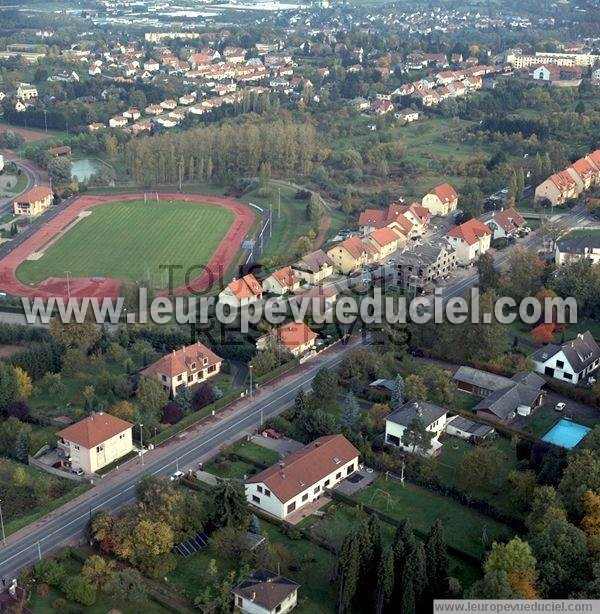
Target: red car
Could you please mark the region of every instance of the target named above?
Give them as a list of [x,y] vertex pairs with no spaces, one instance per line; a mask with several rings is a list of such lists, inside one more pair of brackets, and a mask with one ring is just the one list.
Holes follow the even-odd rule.
[[261,433],[263,437],[269,437],[277,440],[282,439],[283,435],[275,430],[271,428],[267,428],[269,429],[266,429]]

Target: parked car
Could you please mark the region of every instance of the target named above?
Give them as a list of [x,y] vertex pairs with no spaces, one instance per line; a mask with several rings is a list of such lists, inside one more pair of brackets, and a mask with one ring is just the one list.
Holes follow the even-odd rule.
[[554,409],[556,410],[554,411],[562,412],[564,411],[566,407],[566,403],[562,402],[558,402],[560,403],[557,403]]
[[178,470],[170,476],[170,480],[173,481],[177,481],[183,478],[185,474],[182,471]]
[[79,468],[75,469],[74,467],[72,470],[71,468],[71,473],[72,473],[78,476],[83,476],[84,474],[84,473],[83,469]]
[[274,439],[278,440],[283,438],[283,435],[274,429],[270,428],[269,428],[267,429],[266,429],[261,433],[263,437],[273,438]]

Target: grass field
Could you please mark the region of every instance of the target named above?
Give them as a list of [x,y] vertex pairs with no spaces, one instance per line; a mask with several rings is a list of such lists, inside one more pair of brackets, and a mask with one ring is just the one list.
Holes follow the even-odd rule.
[[[160,266],[175,265],[182,267],[173,272],[174,286],[185,282],[185,272],[194,265],[206,265],[228,230],[234,219],[234,214],[226,208],[212,205],[182,202],[144,204],[141,199],[122,202],[108,203],[94,208],[90,216],[80,221],[45,253],[39,260],[22,262],[16,274],[24,283],[35,284],[51,276],[64,277],[67,269],[71,276],[110,277],[125,281],[149,280],[152,287],[162,289],[167,287],[167,271]],[[200,274],[197,268],[191,278]]]
[[359,492],[354,498],[358,501],[400,520],[409,519],[413,528],[427,533],[438,518],[444,523],[448,544],[470,555],[481,558],[494,540],[510,538],[515,533],[511,529],[495,520],[459,503],[452,499],[408,483],[403,487],[400,483],[393,480],[384,480],[380,478],[367,488]]

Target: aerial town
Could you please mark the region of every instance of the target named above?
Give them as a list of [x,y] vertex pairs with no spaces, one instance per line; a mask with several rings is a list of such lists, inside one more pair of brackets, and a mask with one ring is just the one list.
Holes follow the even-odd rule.
[[310,614],[479,612],[509,600],[554,611],[596,611],[600,606],[600,33],[600,1],[453,0],[29,0],[0,3],[0,608],[1,612],[60,612]]

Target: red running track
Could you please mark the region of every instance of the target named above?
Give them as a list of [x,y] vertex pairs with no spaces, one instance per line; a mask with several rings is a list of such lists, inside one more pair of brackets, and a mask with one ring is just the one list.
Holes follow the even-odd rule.
[[[17,267],[31,254],[39,250],[51,240],[56,240],[57,234],[77,218],[81,212],[109,202],[139,199],[143,199],[144,193],[128,193],[109,195],[84,195],[79,197],[40,229],[0,260],[0,289],[13,296],[38,297],[45,299],[53,297],[68,299],[67,278],[48,278],[36,286],[29,286],[19,281],[16,275]],[[173,294],[184,294],[194,292],[201,292],[209,288],[221,278],[238,253],[242,242],[251,228],[255,218],[253,211],[246,205],[234,200],[197,194],[159,193],[159,199],[202,203],[225,207],[234,213],[235,218],[230,228],[199,276],[190,281],[188,285],[179,286],[173,290]],[[123,280],[108,278],[74,277],[69,279],[70,295],[75,298],[91,297],[102,298],[115,298],[119,296]]]

